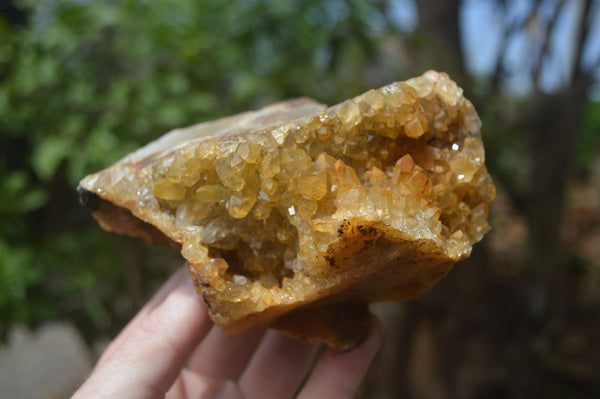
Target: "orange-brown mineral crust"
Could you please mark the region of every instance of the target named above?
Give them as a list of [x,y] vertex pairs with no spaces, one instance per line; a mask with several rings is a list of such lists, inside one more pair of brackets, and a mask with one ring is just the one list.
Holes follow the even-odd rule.
[[197,289],[205,297],[213,321],[229,332],[240,332],[263,323],[289,334],[322,341],[341,350],[355,346],[368,332],[370,320],[366,304],[376,301],[402,300],[418,296],[446,275],[456,261],[468,256],[473,245],[488,231],[487,214],[496,191],[484,163],[484,152],[477,113],[458,86],[443,73],[428,71],[423,76],[373,90],[329,108],[308,99],[290,100],[263,109],[173,131],[103,171],[85,178],[80,184],[81,196],[104,228],[179,248],[189,263]]

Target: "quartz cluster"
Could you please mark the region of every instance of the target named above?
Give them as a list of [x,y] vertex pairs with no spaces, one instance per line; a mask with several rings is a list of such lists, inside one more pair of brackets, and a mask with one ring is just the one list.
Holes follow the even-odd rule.
[[[329,108],[308,99],[292,100],[247,113],[171,132],[108,169],[81,180],[81,191],[105,205],[94,207],[95,215],[105,228],[174,244],[190,264],[198,288],[208,304],[214,322],[235,333],[265,322],[289,333],[322,340],[335,347],[348,348],[362,337],[349,335],[332,324],[342,316],[364,326],[363,304],[380,300],[400,300],[420,295],[447,273],[455,262],[469,255],[471,248],[488,230],[487,213],[496,191],[484,163],[485,157],[480,132],[481,123],[471,103],[465,99],[461,89],[443,73],[428,71],[423,76],[373,90]],[[331,317],[329,324],[322,319]]]

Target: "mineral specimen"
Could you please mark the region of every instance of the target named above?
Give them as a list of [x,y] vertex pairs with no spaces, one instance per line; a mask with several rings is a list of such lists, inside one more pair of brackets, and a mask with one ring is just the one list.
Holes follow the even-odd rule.
[[368,92],[329,108],[308,99],[292,100],[242,114],[170,132],[107,169],[80,181],[80,195],[104,228],[179,248],[190,266],[196,286],[207,302],[213,321],[233,334],[263,323],[292,335],[320,340],[340,350],[355,346],[369,329],[368,303],[386,300],[402,300],[418,296],[446,275],[456,261],[468,256],[473,245],[488,231],[487,213],[496,190],[485,167],[479,119],[471,103],[463,97],[462,91],[446,74],[428,71],[423,76]]

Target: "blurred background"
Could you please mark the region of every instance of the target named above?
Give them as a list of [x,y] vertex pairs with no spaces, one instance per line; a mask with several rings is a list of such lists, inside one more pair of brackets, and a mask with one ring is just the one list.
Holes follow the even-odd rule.
[[[85,375],[103,344],[113,336],[182,260],[176,253],[102,231],[77,201],[75,188],[81,177],[105,167],[168,130],[250,109],[291,97],[308,96],[330,105],[372,88],[423,73],[427,69],[446,71],[465,91],[482,118],[487,164],[499,191],[491,215],[492,231],[467,259],[424,297],[400,304],[374,306],[386,326],[386,341],[360,393],[363,398],[600,398],[600,0],[377,0],[280,1],[276,0],[156,0],[64,1],[2,0],[0,6],[0,397],[19,391],[25,397],[65,397]],[[20,376],[21,366],[39,368],[37,392]],[[72,378],[62,369],[73,363],[77,371]]]

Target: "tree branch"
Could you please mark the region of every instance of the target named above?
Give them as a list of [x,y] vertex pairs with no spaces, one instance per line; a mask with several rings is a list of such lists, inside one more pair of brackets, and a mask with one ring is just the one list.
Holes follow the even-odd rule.
[[504,66],[507,53],[507,49],[511,39],[516,34],[523,31],[527,22],[536,14],[536,8],[534,5],[526,17],[521,20],[517,20],[509,24],[508,21],[508,12],[507,7],[509,2],[498,1],[500,7],[502,7],[503,17],[503,25],[504,27],[497,53],[495,67],[490,79],[489,91],[491,95],[498,93],[502,81],[506,72],[506,70]]
[[[534,92],[539,92],[540,78],[542,70],[542,66],[544,61],[547,57],[550,50],[550,46],[551,38],[555,28],[558,17],[566,4],[565,0],[560,0],[554,9],[546,28],[544,38],[536,61],[533,65],[531,76],[534,88]],[[541,3],[538,3],[538,10],[541,6]]]
[[[568,84],[573,85],[585,81],[591,81],[594,68],[592,68],[589,75],[583,68],[582,62],[583,50],[585,44],[588,40],[590,29],[591,20],[590,13],[592,0],[583,0],[583,4],[579,9],[578,19],[576,25],[577,30],[574,39],[574,51],[570,68],[570,72]],[[595,64],[600,64],[600,55],[599,55]]]

